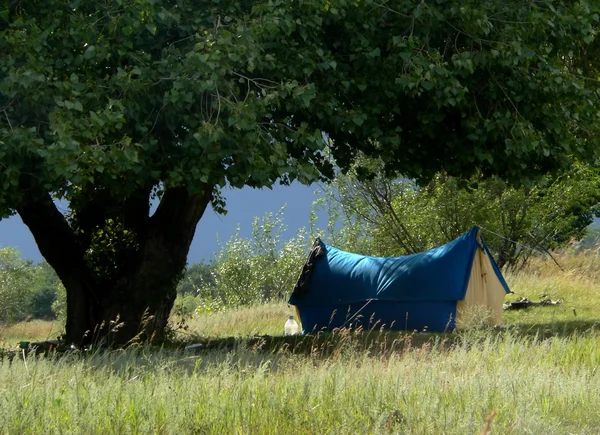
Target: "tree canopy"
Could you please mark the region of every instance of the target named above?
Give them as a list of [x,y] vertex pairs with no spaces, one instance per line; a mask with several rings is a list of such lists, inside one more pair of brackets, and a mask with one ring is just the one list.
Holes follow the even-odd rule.
[[279,179],[311,181],[331,171],[320,152],[325,146],[320,132],[330,135],[334,160],[345,169],[358,150],[383,155],[389,169],[410,177],[431,177],[440,167],[457,176],[479,166],[488,172],[519,179],[569,165],[573,156],[588,161],[596,157],[597,81],[595,62],[597,50],[598,5],[594,2],[473,2],[437,0],[433,2],[392,1],[382,3],[367,1],[265,1],[261,2],[119,1],[102,4],[82,0],[37,2],[11,0],[11,9],[2,12],[0,152],[3,163],[1,204],[5,214],[23,199],[23,187],[29,184],[66,196],[75,203],[99,188],[126,196],[140,187],[180,186],[200,191],[204,185],[267,186]]
[[[405,0],[258,1],[118,0],[109,2],[8,0],[8,8],[0,9],[0,217],[18,212],[32,232],[43,254],[67,288],[67,312],[78,313],[78,320],[67,315],[67,334],[72,336],[130,310],[138,321],[142,305],[161,313],[163,327],[195,228],[210,200],[218,210],[224,205],[217,191],[224,187],[260,187],[297,180],[306,183],[334,176],[334,164],[346,171],[360,154],[381,156],[385,172],[427,181],[439,170],[464,178],[478,171],[519,182],[569,167],[575,161],[595,162],[598,157],[598,3],[584,0],[571,2],[437,0],[416,2]],[[53,205],[52,198],[65,197],[71,206],[66,218]],[[150,216],[149,201],[154,197],[161,199],[157,211]]]

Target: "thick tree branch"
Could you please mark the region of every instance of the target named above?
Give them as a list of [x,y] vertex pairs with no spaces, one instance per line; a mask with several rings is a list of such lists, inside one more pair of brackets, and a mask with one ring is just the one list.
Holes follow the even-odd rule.
[[169,188],[165,191],[158,207],[154,214],[149,221],[149,230],[153,231],[159,228],[164,228],[166,231],[173,232],[179,231],[183,228],[174,227],[170,228],[164,226],[179,224],[187,227],[191,222],[195,225],[202,216],[212,197],[213,186],[207,184],[201,192],[190,194],[185,187]]
[[34,238],[41,253],[48,262],[56,271],[59,276],[69,273],[82,266],[85,249],[79,244],[73,231],[65,218],[59,211],[48,193],[35,194],[31,190],[27,195],[27,201],[17,208],[17,212],[33,234]]
[[32,233],[40,251],[43,256],[56,272],[67,290],[67,311],[68,315],[66,326],[68,340],[78,344],[86,339],[86,334],[98,324],[98,320],[94,314],[98,304],[98,300],[90,273],[84,259],[85,249],[79,242],[74,232],[63,215],[58,210],[49,194],[29,189],[26,194],[25,202],[17,207],[17,211]]
[[72,217],[72,224],[78,231],[77,237],[82,246],[89,247],[91,243],[93,233],[96,228],[103,227],[109,212],[116,205],[107,191],[97,189],[93,189],[78,197],[75,202],[70,205],[75,212]]

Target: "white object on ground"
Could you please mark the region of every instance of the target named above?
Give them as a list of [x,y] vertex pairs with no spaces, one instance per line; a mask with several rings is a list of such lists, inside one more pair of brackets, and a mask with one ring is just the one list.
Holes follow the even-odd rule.
[[288,318],[287,322],[285,323],[284,330],[284,335],[287,336],[294,335],[298,334],[299,328],[298,324],[294,319],[294,317],[290,315]]

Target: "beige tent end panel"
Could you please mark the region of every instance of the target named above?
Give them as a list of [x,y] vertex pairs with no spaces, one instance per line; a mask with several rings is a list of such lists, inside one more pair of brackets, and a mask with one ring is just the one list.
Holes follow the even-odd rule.
[[456,329],[467,329],[479,326],[500,324],[502,320],[504,298],[506,293],[502,284],[494,271],[492,264],[488,255],[482,248],[478,247],[473,263],[469,282],[464,300],[457,301],[456,320]]

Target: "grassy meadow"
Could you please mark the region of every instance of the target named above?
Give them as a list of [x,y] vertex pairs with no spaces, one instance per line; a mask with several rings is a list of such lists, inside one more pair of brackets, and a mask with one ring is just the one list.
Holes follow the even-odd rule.
[[[600,434],[600,260],[593,252],[586,255],[558,254],[562,272],[552,261],[534,261],[526,272],[506,276],[515,294],[507,296],[507,301],[547,297],[561,300],[562,304],[505,312],[505,327],[446,334],[356,332],[344,331],[328,336],[281,338],[286,314],[294,312],[284,303],[273,303],[187,319],[187,328],[177,333],[182,343],[203,342],[212,349],[191,352],[180,348],[141,346],[119,351],[100,351],[85,357],[74,354],[51,358],[24,356],[0,361],[0,433],[163,434],[363,434]],[[24,324],[0,331],[0,342],[7,347],[33,335]],[[59,325],[34,326],[42,340]]]

